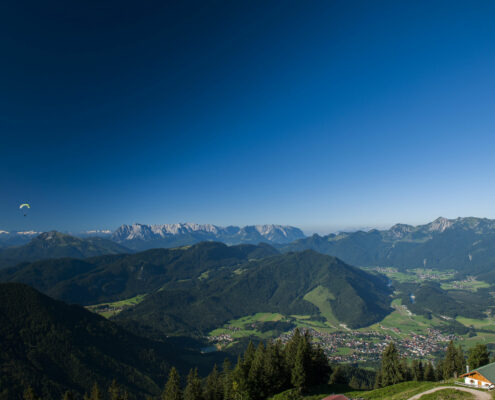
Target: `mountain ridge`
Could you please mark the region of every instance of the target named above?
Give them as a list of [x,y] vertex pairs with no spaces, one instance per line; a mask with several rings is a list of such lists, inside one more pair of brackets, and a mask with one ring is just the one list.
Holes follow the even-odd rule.
[[131,225],[122,225],[112,234],[111,239],[130,248],[137,250],[143,250],[155,247],[174,247],[193,244],[202,241],[220,241],[230,245],[241,244],[257,244],[261,242],[273,244],[285,244],[305,237],[304,233],[297,227],[268,224],[264,225],[253,225],[241,227],[235,226],[222,227],[211,224],[179,223],[175,224],[150,225],[135,223]]
[[96,237],[91,237],[82,239],[77,237],[55,231],[51,231],[42,233],[32,238],[30,242],[22,245],[0,249],[0,269],[10,267],[22,262],[31,262],[45,259],[71,257],[74,258],[84,258],[102,255],[111,254],[129,253],[131,251],[121,245],[107,239]]
[[301,251],[307,249],[313,249],[322,253],[335,256],[352,265],[369,267],[378,266],[388,266],[400,268],[423,268],[454,269],[462,273],[478,274],[492,269],[495,264],[495,220],[471,217],[449,219],[440,217],[429,223],[415,226],[404,224],[396,224],[385,230],[377,230],[333,233],[323,236],[317,234],[279,247],[283,251]]

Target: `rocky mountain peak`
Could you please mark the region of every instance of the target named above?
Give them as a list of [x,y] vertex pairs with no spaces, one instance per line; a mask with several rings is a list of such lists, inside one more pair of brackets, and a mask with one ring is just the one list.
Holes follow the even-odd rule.
[[443,217],[439,217],[428,225],[428,230],[432,232],[443,232],[447,229],[451,227],[453,225],[454,221]]

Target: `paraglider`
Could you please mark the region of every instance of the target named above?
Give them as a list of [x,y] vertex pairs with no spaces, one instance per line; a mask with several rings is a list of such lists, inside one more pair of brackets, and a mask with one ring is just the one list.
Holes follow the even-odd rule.
[[20,205],[19,208],[23,214],[25,218],[27,215],[27,211],[31,208],[29,204],[28,203],[24,203]]

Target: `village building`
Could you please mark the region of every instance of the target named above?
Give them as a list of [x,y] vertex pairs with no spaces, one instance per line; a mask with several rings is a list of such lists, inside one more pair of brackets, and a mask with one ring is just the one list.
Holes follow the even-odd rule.
[[495,388],[495,363],[491,363],[473,370],[460,376],[464,379],[464,384],[471,386],[486,389],[491,389]]

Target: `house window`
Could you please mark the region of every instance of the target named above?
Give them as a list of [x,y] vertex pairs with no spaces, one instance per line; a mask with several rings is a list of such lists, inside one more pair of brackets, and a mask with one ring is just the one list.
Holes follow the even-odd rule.
[[471,379],[470,382],[472,384],[476,383],[475,382],[475,381]]

